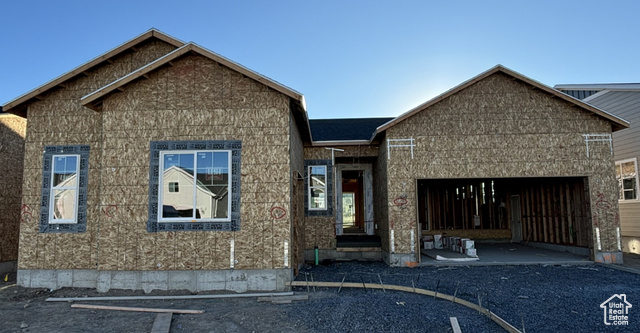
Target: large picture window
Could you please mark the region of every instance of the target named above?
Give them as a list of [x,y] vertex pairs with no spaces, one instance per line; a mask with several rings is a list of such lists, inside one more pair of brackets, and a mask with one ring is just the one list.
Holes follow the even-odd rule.
[[149,218],[146,226],[149,232],[191,230],[240,231],[240,173],[241,141],[153,141],[150,148]]
[[619,187],[619,197],[621,201],[632,200],[638,200],[638,178],[637,159],[633,158],[635,159],[624,160],[616,162],[616,177],[618,181]]
[[166,151],[161,153],[161,168],[162,172],[159,176],[162,190],[158,208],[161,213],[159,220],[163,222],[190,221],[229,221],[231,187],[229,174],[231,162],[231,151]]
[[39,232],[76,233],[86,231],[86,222],[89,158],[90,147],[86,145],[74,145],[70,146],[46,146],[43,161],[43,176],[42,195],[40,211]]

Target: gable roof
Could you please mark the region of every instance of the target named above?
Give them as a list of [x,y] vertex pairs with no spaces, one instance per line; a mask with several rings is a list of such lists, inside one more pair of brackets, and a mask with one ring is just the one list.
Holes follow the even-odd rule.
[[189,42],[181,47],[150,63],[111,83],[81,98],[82,104],[91,108],[99,103],[101,99],[116,90],[131,82],[136,80],[151,72],[188,53],[195,53],[208,58],[242,74],[257,81],[298,101],[304,106],[304,96],[300,93],[273,80],[226,58],[214,52],[204,48],[192,42]]
[[606,119],[611,122],[613,131],[621,130],[630,126],[629,122],[598,108],[584,102],[550,87],[507,68],[501,65],[497,65],[473,78],[416,107],[404,113],[392,120],[378,127],[372,139],[376,136],[392,126],[414,115],[447,98],[496,73],[502,73],[521,81],[561,99],[593,113]]
[[124,86],[138,79],[143,78],[149,73],[156,70],[185,55],[194,53],[206,57],[265,85],[291,98],[295,103],[297,107],[293,111],[302,135],[304,139],[310,140],[310,136],[309,123],[306,111],[306,102],[302,94],[286,86],[241,65],[216,53],[191,42],[189,42],[181,47],[111,83],[81,98],[81,104],[94,110],[98,110],[103,98],[107,96],[112,92],[120,90]]
[[182,47],[185,43],[177,39],[152,28],[148,31],[109,51],[42,85],[28,92],[5,104],[1,108],[4,112],[8,112],[24,116],[26,115],[26,103],[37,97],[92,68],[120,54],[129,49],[133,48],[137,45],[152,38],[159,39],[177,47]]
[[309,121],[311,128],[312,137],[314,142],[324,142],[351,141],[364,141],[368,142],[377,127],[394,119],[395,118],[351,118],[349,119],[310,119]]

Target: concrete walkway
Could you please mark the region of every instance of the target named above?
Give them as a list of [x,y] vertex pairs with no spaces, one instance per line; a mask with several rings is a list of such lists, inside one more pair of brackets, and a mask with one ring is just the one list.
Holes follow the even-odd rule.
[[[538,248],[512,243],[476,243],[477,253],[480,260],[474,261],[455,262],[453,261],[439,261],[424,255],[421,256],[421,266],[438,266],[461,265],[512,265],[535,264],[551,264],[555,265],[570,264],[592,264],[588,257],[566,252],[562,252]],[[449,254],[456,254],[447,250],[437,250],[442,252],[442,256],[446,257]]]

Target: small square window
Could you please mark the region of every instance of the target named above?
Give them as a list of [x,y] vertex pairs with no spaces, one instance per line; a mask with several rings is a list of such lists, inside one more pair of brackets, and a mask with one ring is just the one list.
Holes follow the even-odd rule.
[[177,182],[170,182],[169,185],[169,192],[174,193],[178,193],[179,191],[179,183]]

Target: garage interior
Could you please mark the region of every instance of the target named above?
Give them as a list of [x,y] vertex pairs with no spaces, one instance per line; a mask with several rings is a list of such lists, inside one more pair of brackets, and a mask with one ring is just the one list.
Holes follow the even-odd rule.
[[[533,246],[585,255],[589,253],[591,234],[591,223],[587,179],[583,177],[558,177],[556,178],[488,178],[466,179],[428,179],[418,180],[418,218],[423,235],[461,236],[475,240],[478,245],[478,256],[483,262],[483,247],[494,255],[500,252],[499,248],[510,247],[504,255],[523,253],[526,248]],[[510,257],[506,261],[518,261],[518,258]],[[504,243],[520,243],[505,246]],[[519,253],[513,249],[520,249]]]

